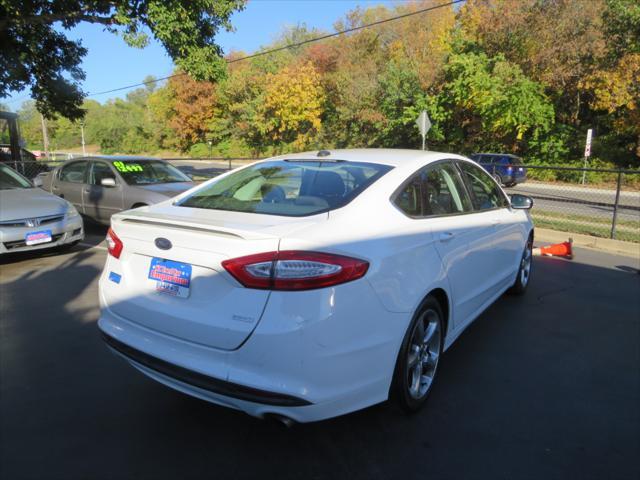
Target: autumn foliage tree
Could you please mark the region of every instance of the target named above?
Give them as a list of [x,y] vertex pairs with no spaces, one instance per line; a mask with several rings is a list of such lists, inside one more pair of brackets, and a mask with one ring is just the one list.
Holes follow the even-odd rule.
[[263,101],[258,112],[259,117],[255,127],[262,133],[267,144],[275,145],[288,144],[296,149],[305,148],[320,130],[324,96],[320,83],[320,77],[311,63],[307,63],[286,67],[276,74],[268,74],[266,78],[266,88]]
[[[149,152],[170,149],[197,156],[263,156],[309,148],[364,147],[419,148],[421,142],[414,120],[426,108],[433,123],[427,142],[431,149],[467,153],[488,150],[516,153],[530,163],[580,165],[587,128],[594,129],[593,161],[604,166],[640,167],[640,81],[640,3],[636,0],[468,0],[458,11],[450,6],[357,30],[341,36],[288,48],[292,44],[309,41],[325,33],[301,24],[287,29],[261,52],[275,48],[279,51],[243,60],[247,53],[233,52],[226,55],[227,73],[207,83],[181,73],[153,92],[138,91],[124,99],[91,106],[86,129],[112,152],[134,153],[135,147]],[[348,30],[438,5],[441,0],[424,0],[354,9],[336,22],[335,30]],[[69,142],[78,136],[70,124],[51,120],[52,141]],[[38,135],[37,115],[25,111],[30,122],[29,135]],[[239,0],[227,0],[219,4],[230,8],[244,4]]]
[[179,75],[170,79],[168,89],[172,92],[173,100],[173,109],[170,117],[169,124],[174,131],[179,140],[181,147],[185,149],[192,144],[205,141],[209,124],[219,113],[216,103],[217,96],[216,87],[213,83],[201,81],[197,82],[187,75]]

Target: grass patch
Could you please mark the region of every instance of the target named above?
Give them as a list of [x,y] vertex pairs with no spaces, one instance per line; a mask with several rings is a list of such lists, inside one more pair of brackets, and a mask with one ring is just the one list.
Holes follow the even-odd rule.
[[[561,212],[538,210],[534,208],[531,213],[534,217],[544,217],[549,220],[558,221],[564,220],[568,223],[580,223],[599,224],[603,226],[611,226],[612,220],[612,216],[608,217],[601,217],[569,214]],[[640,212],[639,215],[639,220],[634,220],[622,219],[618,218],[617,223],[617,227],[621,227],[624,229],[640,229]]]
[[[588,221],[581,222],[576,216],[567,216],[570,218],[554,217],[548,214],[551,212],[531,212],[535,225],[541,228],[546,228],[571,233],[584,234],[602,238],[610,238],[611,228],[611,222],[606,219],[596,219],[591,217],[587,217]],[[637,222],[631,221],[624,222],[626,223],[636,224],[635,228],[631,226],[618,224],[615,239],[630,242],[640,243],[640,229]],[[606,222],[598,222],[595,220],[603,220]]]

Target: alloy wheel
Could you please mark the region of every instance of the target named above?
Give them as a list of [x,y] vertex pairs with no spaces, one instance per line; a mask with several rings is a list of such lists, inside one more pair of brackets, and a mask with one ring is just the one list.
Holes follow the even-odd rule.
[[412,331],[407,360],[407,384],[409,393],[412,398],[419,400],[426,396],[434,379],[441,351],[441,324],[439,315],[435,310],[427,309],[421,315]]
[[520,282],[523,287],[527,285],[530,277],[532,261],[532,246],[531,242],[528,242],[522,257],[520,269]]

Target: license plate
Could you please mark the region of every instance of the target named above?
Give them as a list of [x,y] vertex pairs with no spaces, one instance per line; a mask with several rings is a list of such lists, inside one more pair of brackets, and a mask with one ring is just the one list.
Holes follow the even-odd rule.
[[30,232],[25,235],[25,244],[29,246],[31,245],[35,245],[50,242],[52,241],[52,230],[42,230],[44,231]]
[[158,258],[153,258],[151,261],[148,278],[155,290],[160,293],[183,298],[188,298],[190,291],[190,282],[192,265]]

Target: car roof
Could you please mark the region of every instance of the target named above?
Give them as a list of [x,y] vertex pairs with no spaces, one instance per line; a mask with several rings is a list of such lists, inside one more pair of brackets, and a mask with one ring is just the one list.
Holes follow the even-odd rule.
[[162,159],[150,157],[138,156],[94,156],[85,158],[89,159],[97,159],[109,161],[111,162],[116,161],[128,162],[131,161],[154,160],[162,160]]
[[78,157],[67,160],[65,163],[80,161],[101,160],[109,162],[119,161],[126,162],[143,161],[154,160],[159,161],[163,161],[162,159],[150,157],[136,156],[117,156],[97,155],[95,156]]
[[516,155],[507,153],[475,153],[471,155],[475,155],[494,156],[504,156],[512,158],[521,158]]
[[[339,160],[370,163],[386,165],[397,167],[411,165],[418,163],[426,163],[447,158],[464,158],[459,155],[449,153],[404,149],[375,149],[334,149],[310,151],[298,153],[291,153],[271,158],[267,160],[307,160],[326,161]],[[322,156],[318,156],[319,151],[327,151],[330,155]]]

